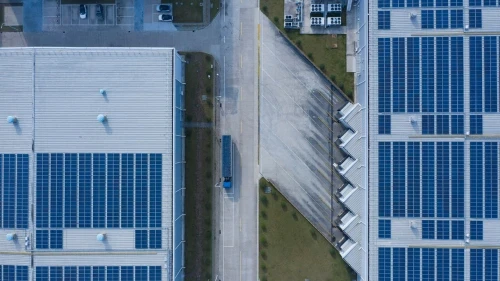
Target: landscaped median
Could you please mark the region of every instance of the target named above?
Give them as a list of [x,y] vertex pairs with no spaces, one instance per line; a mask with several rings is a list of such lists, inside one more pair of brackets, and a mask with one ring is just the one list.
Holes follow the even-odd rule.
[[355,279],[355,274],[343,260],[336,249],[294,208],[274,186],[262,177],[259,182],[259,264],[260,268],[259,275],[261,281],[283,281],[296,280],[347,281]]
[[183,53],[187,62],[185,72],[186,81],[185,92],[185,105],[186,109],[185,118],[185,130],[186,138],[185,145],[186,159],[185,170],[186,174],[185,181],[185,203],[186,221],[185,237],[186,241],[185,262],[185,280],[207,280],[212,278],[212,195],[214,183],[213,176],[213,150],[214,130],[212,125],[214,105],[213,100],[213,84],[212,66],[214,62],[213,57],[204,53]]
[[285,29],[283,24],[284,10],[284,0],[260,0],[260,7],[262,11],[296,47],[300,49],[316,66],[352,100],[354,91],[354,73],[346,73],[346,35],[322,35],[300,34],[298,30],[293,30]]

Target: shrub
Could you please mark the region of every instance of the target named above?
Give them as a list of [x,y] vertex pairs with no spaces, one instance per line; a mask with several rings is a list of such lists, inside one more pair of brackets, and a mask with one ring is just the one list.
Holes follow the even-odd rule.
[[261,251],[261,253],[260,253],[263,260],[267,260],[267,256],[268,258],[267,253],[266,251]]
[[281,208],[284,210],[282,211],[287,211],[287,203],[284,201],[281,202]]
[[330,80],[335,83],[336,79],[336,76],[332,74],[331,76],[330,74]]
[[263,232],[267,232],[267,228],[266,224],[261,224],[261,228]]
[[267,15],[268,13],[268,7],[266,6],[264,6],[262,7],[263,13]]
[[308,53],[307,55],[310,60],[313,61],[314,61],[313,56],[313,54],[312,53]]
[[261,246],[265,248],[269,247],[268,246],[268,242],[266,238],[265,237],[261,237],[260,242]]
[[261,204],[262,202],[263,206],[267,207],[269,202],[267,196],[263,195],[260,197]]
[[277,25],[279,23],[279,19],[276,15],[274,18],[274,21]]
[[261,268],[264,273],[267,273],[267,266],[264,264],[262,264]]
[[265,211],[261,211],[261,217],[265,220],[267,220],[268,217],[266,212]]
[[314,240],[317,240],[317,234],[315,229],[311,229],[310,231],[311,235]]
[[296,212],[294,211],[292,214],[293,219],[296,221],[298,221],[298,216]]
[[325,71],[326,68],[324,64],[320,64],[319,69],[320,67],[321,71],[325,72]]

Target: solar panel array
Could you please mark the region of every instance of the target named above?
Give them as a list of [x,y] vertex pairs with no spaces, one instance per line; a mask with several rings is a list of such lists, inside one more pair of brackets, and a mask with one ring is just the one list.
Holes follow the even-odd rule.
[[28,211],[29,205],[28,201],[29,191],[29,154],[0,154],[0,228],[20,229],[24,229],[28,228]]
[[62,233],[58,234],[56,229],[67,228],[161,228],[162,217],[162,154],[93,154],[89,153],[73,154],[54,153],[56,154],[36,154],[36,210],[35,214],[36,236],[36,247],[40,249],[62,249]]
[[[406,8],[421,7],[459,7],[463,6],[463,0],[405,0],[378,0],[378,8],[401,8],[408,7]],[[492,1],[496,0],[489,0]],[[481,1],[477,0],[475,1]]]
[[390,28],[390,11],[378,11],[378,29],[383,30],[389,30]]
[[500,2],[499,4],[498,0],[469,0],[469,6],[477,6],[475,7],[484,6],[496,6],[500,5]]
[[28,281],[29,277],[28,266],[8,265],[0,265],[0,280],[11,281]]
[[35,280],[40,281],[91,281],[161,281],[161,266],[68,266],[62,267],[58,266],[42,267],[39,266],[35,268]]
[[465,239],[465,224],[464,220],[422,220],[422,239],[432,239],[445,240],[449,239],[456,240],[461,240]]
[[463,10],[451,9],[453,10],[422,10],[421,15],[422,19],[421,26],[422,29],[434,29],[463,28]]

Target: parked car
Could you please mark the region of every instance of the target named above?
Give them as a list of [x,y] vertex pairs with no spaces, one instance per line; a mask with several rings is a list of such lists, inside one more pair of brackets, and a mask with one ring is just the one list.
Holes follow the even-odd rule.
[[83,4],[81,4],[80,7],[80,18],[82,19],[86,19],[87,17],[87,6]]
[[104,20],[104,10],[102,5],[100,4],[96,4],[96,18],[99,20]]
[[156,11],[161,12],[165,12],[170,13],[172,11],[171,6],[172,5],[166,4],[160,4],[162,5],[157,5],[156,7]]
[[171,22],[173,18],[172,15],[162,14],[160,14],[159,17],[159,21]]

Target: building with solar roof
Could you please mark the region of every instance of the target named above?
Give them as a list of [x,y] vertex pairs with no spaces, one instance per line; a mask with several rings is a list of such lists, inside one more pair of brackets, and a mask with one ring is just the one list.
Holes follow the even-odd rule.
[[183,210],[183,135],[181,124],[183,116],[183,65],[181,57],[171,48],[0,48],[0,116],[5,119],[0,124],[0,280],[183,280],[184,223]]
[[359,35],[356,103],[346,105],[339,113],[339,120],[349,129],[339,140],[341,148],[348,154],[346,160],[335,166],[347,183],[340,189],[338,197],[348,209],[339,220],[339,226],[347,236],[337,244],[341,255],[358,274],[358,280],[469,280],[473,281],[500,280],[499,271],[500,225],[499,213],[500,73],[500,23],[498,19],[500,4],[497,0],[377,0],[359,2]]

